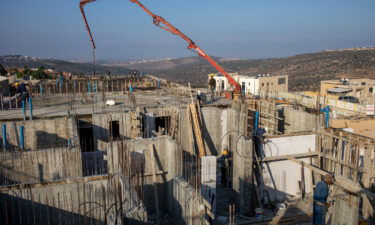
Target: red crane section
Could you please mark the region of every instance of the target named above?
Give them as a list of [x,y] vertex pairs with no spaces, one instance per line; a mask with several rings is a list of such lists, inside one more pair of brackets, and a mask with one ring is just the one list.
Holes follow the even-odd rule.
[[90,40],[92,44],[93,49],[97,48],[96,47],[96,46],[93,39],[91,31],[86,18],[84,10],[84,6],[88,3],[95,1],[97,0],[82,0],[79,5],[80,6],[80,10],[84,20],[86,28],[89,34]]
[[[205,59],[219,72],[227,78],[229,83],[234,87],[233,93],[239,95],[241,92],[241,87],[218,63],[211,57],[207,54],[188,37],[167,21],[160,16],[156,15],[149,10],[141,3],[137,0],[129,0],[136,4],[140,7],[149,15],[153,18],[153,24],[171,33],[179,36],[190,44],[186,47],[193,50],[201,57]],[[89,26],[83,9],[84,5],[91,2],[96,0],[82,0],[80,3],[80,7],[90,38],[91,43],[92,41],[93,48],[95,48],[95,44],[93,40]]]

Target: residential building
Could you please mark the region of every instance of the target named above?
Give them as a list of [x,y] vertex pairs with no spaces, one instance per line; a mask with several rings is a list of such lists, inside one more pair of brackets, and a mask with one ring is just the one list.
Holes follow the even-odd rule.
[[375,87],[375,79],[354,79],[342,78],[344,79],[331,80],[327,80],[321,81],[320,93],[322,96],[329,95],[330,97],[337,98],[341,96],[353,96],[359,99],[363,100],[367,98],[373,98],[375,95],[374,89]]
[[[234,80],[236,80],[241,86],[242,92],[247,95],[258,95],[262,92],[288,92],[288,76],[284,75],[270,76],[269,74],[265,75],[241,75],[237,73],[230,73]],[[209,80],[212,76],[216,81],[216,92],[228,91],[232,90],[232,88],[228,81],[226,77],[221,74],[212,75],[214,74],[209,74]]]

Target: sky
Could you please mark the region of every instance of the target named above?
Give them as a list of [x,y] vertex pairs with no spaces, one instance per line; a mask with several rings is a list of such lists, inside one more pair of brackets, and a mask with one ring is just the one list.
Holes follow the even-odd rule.
[[[185,34],[210,55],[223,57],[256,58],[265,58],[284,57],[302,53],[315,52],[327,49],[336,49],[365,46],[375,46],[375,0],[370,0],[139,0],[154,13],[163,17]],[[79,8],[79,0],[0,0],[0,55],[15,54],[63,59],[91,59],[92,50]],[[96,59],[155,59],[194,56],[193,52],[186,49],[187,43],[179,37],[169,33],[153,25],[151,17],[129,0],[99,0],[86,5],[86,14],[97,46]]]

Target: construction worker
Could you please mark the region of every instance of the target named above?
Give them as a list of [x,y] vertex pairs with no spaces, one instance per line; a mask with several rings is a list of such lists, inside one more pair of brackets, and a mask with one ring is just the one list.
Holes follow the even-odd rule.
[[257,155],[259,158],[263,158],[264,156],[263,146],[265,137],[265,133],[266,135],[268,131],[268,128],[266,127],[263,128],[259,127],[255,127],[253,130],[253,140],[255,147],[255,151]]
[[214,77],[211,77],[210,81],[209,79],[209,85],[211,93],[211,101],[215,100],[214,99],[214,92],[216,88],[216,79],[215,81]]
[[229,177],[230,159],[230,153],[227,147],[224,147],[222,151],[220,156],[218,158],[218,164],[220,169],[221,177],[221,183],[222,187],[228,187],[229,181]]
[[316,225],[324,225],[325,223],[325,219],[327,208],[331,206],[331,203],[327,203],[327,199],[329,194],[329,189],[328,185],[332,185],[333,184],[335,180],[333,175],[331,174],[326,174],[324,177],[323,181],[318,182],[315,188],[313,198],[314,198],[313,209],[313,224]]
[[25,100],[25,102],[28,101],[29,95],[29,93],[25,84],[23,83],[21,83],[17,82],[16,85],[16,89],[19,94],[20,92],[20,94],[22,98],[22,100]]

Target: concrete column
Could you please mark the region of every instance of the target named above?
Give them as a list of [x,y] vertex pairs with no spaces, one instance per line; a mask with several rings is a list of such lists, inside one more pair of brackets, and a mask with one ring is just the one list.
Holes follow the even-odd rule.
[[252,188],[254,184],[253,179],[253,170],[252,166],[253,158],[253,144],[251,140],[246,140],[243,138],[239,138],[238,143],[234,146],[233,155],[233,189],[236,193],[236,208],[239,209],[241,214],[244,214],[249,212],[251,208],[251,202]]

